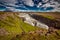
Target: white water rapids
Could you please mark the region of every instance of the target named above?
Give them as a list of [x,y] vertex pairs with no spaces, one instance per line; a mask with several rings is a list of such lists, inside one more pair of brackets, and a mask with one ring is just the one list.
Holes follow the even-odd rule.
[[36,26],[42,28],[48,29],[49,27],[43,23],[40,22],[31,17],[29,14],[23,13],[21,13],[17,16],[22,17],[24,17],[26,20],[24,22],[29,24],[33,26],[35,25],[34,22],[38,23],[37,24]]

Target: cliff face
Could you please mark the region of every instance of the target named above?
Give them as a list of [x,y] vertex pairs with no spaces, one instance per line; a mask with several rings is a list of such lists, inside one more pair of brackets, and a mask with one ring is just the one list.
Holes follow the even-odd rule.
[[60,21],[59,21],[55,19],[50,18],[42,16],[43,15],[36,15],[34,14],[30,16],[37,20],[49,26],[50,27],[59,28],[60,30]]

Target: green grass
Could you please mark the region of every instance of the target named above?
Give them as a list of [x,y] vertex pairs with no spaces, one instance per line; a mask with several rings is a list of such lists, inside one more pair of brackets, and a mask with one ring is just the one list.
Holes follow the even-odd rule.
[[50,16],[46,15],[48,16],[43,16],[43,17],[53,20],[55,20],[55,18],[51,16]]
[[[38,27],[35,27],[26,23],[23,22],[22,19],[20,19],[17,15],[13,14],[12,15],[14,16],[8,15],[10,16],[4,17],[6,18],[1,20],[1,18],[0,21],[0,28],[2,28],[6,29],[6,30],[9,34],[4,36],[0,36],[0,40],[60,40],[60,39],[57,38],[60,38],[60,30],[57,30],[57,32],[59,35],[59,36],[55,34],[51,34],[47,36],[43,35],[41,35],[38,33],[29,34],[28,32],[38,30],[46,30]],[[21,35],[21,34],[23,31],[24,30],[26,33],[27,34]],[[55,19],[49,16],[46,16],[50,19],[52,19],[50,18]],[[16,35],[19,35],[17,38]],[[24,29],[22,30],[21,27]],[[0,16],[2,14],[1,12]],[[2,17],[4,16],[1,16],[0,18]],[[5,14],[4,12],[3,14]],[[8,12],[8,14],[9,14],[9,13]]]
[[0,28],[3,28],[7,30],[8,33],[9,31],[9,35],[5,36],[2,37],[4,38],[0,37],[0,40],[9,40],[14,36],[23,32],[21,28],[22,27],[25,32],[28,33],[30,31],[38,30],[40,28],[36,27],[33,27],[33,26],[23,22],[17,15],[13,14],[13,18],[11,15],[6,17],[4,20],[0,20]]

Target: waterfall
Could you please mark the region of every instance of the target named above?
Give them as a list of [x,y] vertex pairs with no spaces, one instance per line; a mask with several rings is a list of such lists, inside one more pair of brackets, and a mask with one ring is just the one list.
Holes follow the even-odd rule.
[[[24,17],[26,19],[25,22],[26,23],[31,24],[29,25],[35,26],[46,29],[49,29],[49,27],[43,23],[42,23],[37,20],[36,20],[29,15],[31,14],[21,13],[17,16],[22,17]],[[36,23],[36,24],[35,25],[35,23]]]

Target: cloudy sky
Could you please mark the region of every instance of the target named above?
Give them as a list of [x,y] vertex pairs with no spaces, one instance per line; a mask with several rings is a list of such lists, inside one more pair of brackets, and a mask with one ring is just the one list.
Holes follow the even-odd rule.
[[0,11],[6,11],[19,12],[60,12],[60,0],[0,0]]

